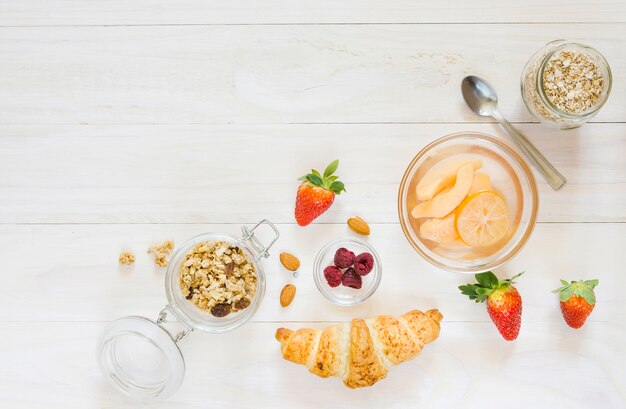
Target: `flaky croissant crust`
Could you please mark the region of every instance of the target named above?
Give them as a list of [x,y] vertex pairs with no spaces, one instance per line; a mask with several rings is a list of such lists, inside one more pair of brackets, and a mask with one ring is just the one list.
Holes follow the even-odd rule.
[[420,353],[423,347],[437,338],[440,330],[441,313],[434,309],[426,312],[414,310],[400,316],[382,315],[366,320],[357,318],[348,323],[332,325],[322,330],[304,328],[294,331],[280,327],[276,332],[276,338],[281,344],[281,351],[284,359],[306,366],[310,372],[321,377],[337,376],[343,379],[345,385],[351,388],[370,386],[387,376],[388,368],[413,358]]

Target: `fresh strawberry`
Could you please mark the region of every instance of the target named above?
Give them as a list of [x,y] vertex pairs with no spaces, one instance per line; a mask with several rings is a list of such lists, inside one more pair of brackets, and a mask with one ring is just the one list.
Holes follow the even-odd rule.
[[478,283],[459,286],[459,288],[464,295],[468,295],[471,300],[475,300],[477,303],[487,301],[487,310],[493,322],[504,339],[508,341],[516,339],[519,333],[521,325],[522,309],[522,300],[520,294],[514,286],[513,280],[519,277],[522,273],[515,275],[511,279],[499,280],[491,271],[478,274],[474,275]]
[[576,329],[582,327],[588,317],[591,313],[595,306],[596,300],[593,288],[598,285],[598,279],[583,281],[573,281],[570,283],[564,280],[560,280],[563,286],[554,290],[553,293],[558,293],[560,300],[560,306],[562,314],[567,324],[571,327]]
[[338,166],[338,159],[329,164],[322,176],[318,171],[314,170],[310,173],[298,179],[302,181],[297,192],[295,208],[295,216],[297,223],[301,226],[306,226],[330,208],[334,201],[335,195],[345,191],[344,184],[336,179],[339,177],[333,175]]

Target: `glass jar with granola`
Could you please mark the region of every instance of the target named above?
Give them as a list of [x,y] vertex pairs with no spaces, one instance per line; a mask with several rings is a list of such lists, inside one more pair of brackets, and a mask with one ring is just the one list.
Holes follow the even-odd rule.
[[[240,327],[252,317],[260,305],[265,292],[265,276],[261,259],[269,256],[269,250],[279,237],[278,229],[269,220],[263,220],[250,229],[243,225],[241,236],[224,233],[207,233],[194,237],[179,247],[168,262],[165,280],[165,291],[168,303],[160,312],[156,320],[138,316],[126,316],[111,322],[102,333],[97,346],[97,357],[100,368],[106,379],[121,392],[138,401],[147,402],[165,399],[178,389],[184,378],[185,361],[178,343],[194,330],[211,333],[224,333]],[[265,240],[259,240],[259,230],[273,233],[270,240],[265,233]]]
[[595,49],[583,44],[557,40],[549,43],[532,56],[524,68],[521,80],[522,97],[530,113],[544,123],[566,129],[577,128],[592,118],[606,102],[611,91],[612,77],[609,65],[605,58]]

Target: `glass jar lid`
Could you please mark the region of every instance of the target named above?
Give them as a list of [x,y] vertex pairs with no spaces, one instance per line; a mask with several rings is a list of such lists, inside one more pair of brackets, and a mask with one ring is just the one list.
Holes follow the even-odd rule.
[[180,385],[183,379],[185,371],[185,363],[181,352],[171,335],[156,322],[146,318],[135,316],[127,316],[110,323],[102,334],[97,347],[97,359],[101,370],[112,385],[131,398],[145,402],[165,399],[174,393]]

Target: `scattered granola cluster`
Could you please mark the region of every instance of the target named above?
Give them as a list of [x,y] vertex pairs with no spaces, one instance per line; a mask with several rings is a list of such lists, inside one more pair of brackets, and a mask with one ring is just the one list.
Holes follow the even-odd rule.
[[219,241],[210,241],[197,244],[192,250],[188,252],[179,270],[179,283],[182,294],[199,308],[206,311],[210,311],[213,316],[223,317],[234,311],[242,310],[248,307],[255,295],[257,277],[255,269],[243,250],[229,242]]
[[578,114],[587,111],[599,102],[603,88],[603,80],[602,71],[598,63],[583,52],[575,51],[561,51],[552,56],[547,62],[544,69],[542,82],[545,95],[552,104],[562,111],[573,114]]
[[164,242],[164,243],[150,247],[147,251],[148,254],[152,254],[154,257],[154,263],[161,267],[165,267],[169,262],[169,256],[174,248],[174,241],[168,240]]
[[132,265],[135,261],[135,257],[133,253],[126,251],[123,252],[119,254],[119,263],[123,265]]

